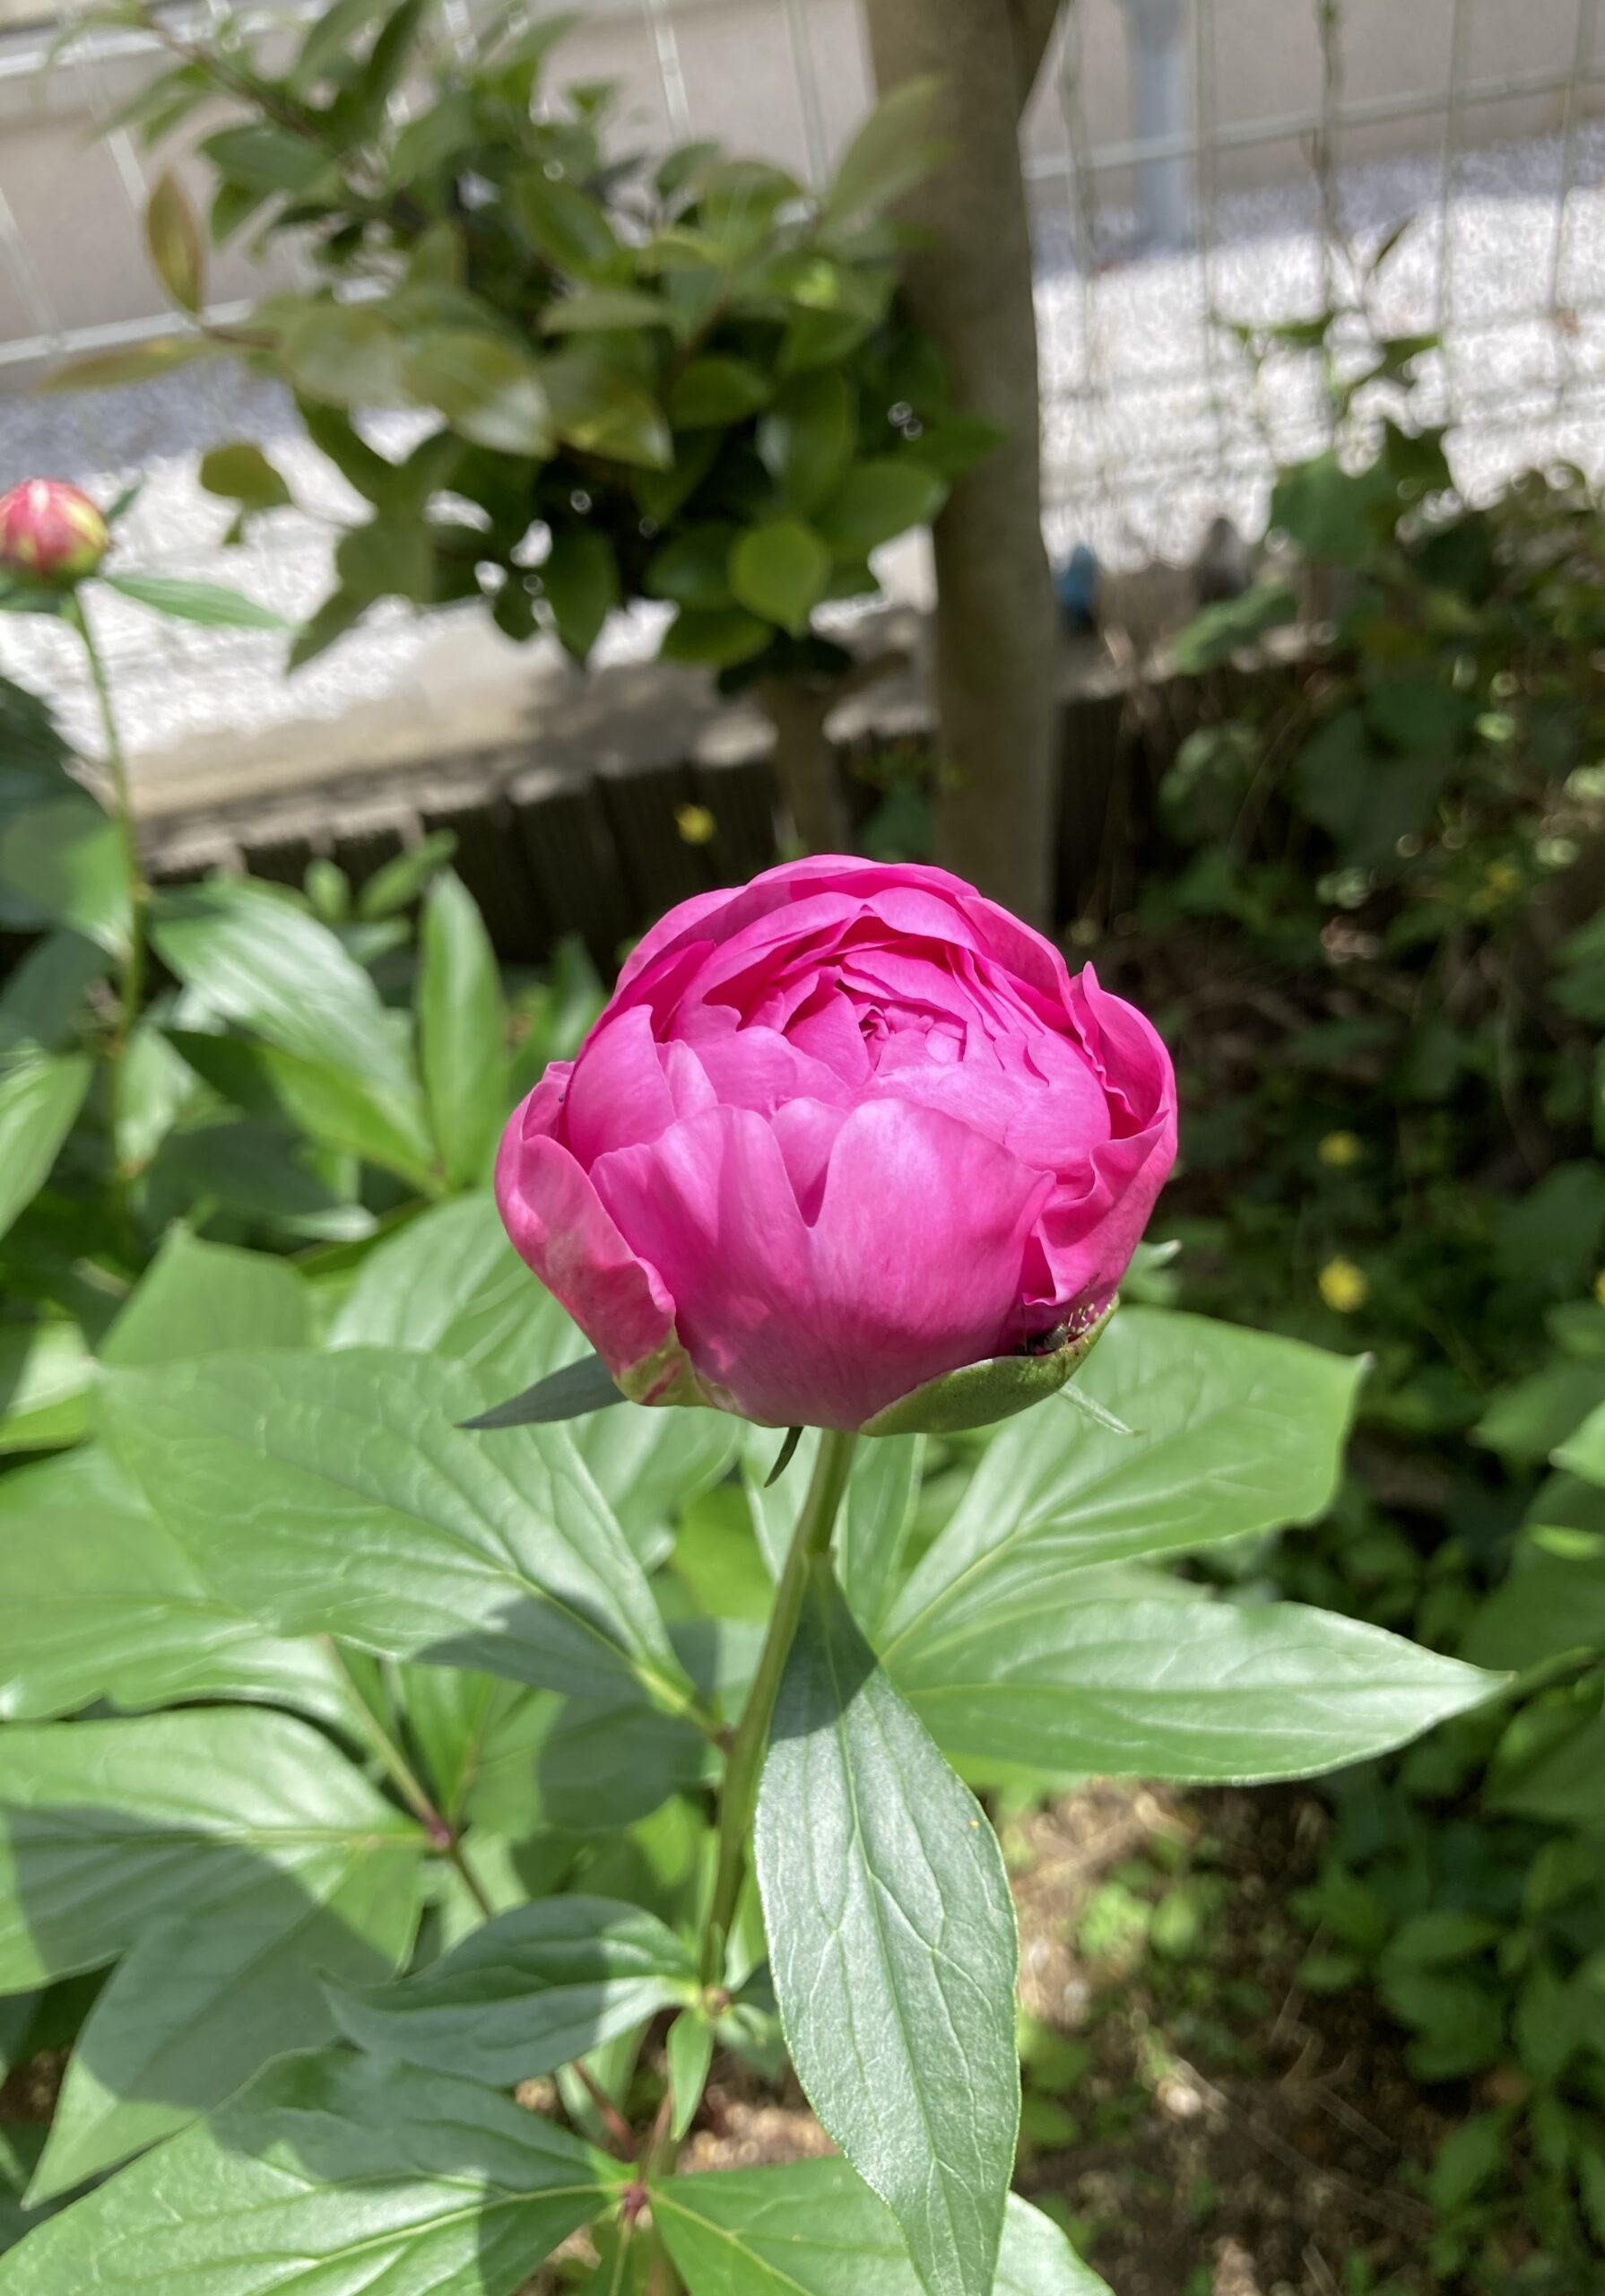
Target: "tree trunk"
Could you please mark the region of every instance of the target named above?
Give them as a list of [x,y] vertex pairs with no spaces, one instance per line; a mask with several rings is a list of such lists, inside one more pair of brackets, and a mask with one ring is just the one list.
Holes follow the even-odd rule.
[[871,46],[882,91],[915,74],[936,74],[942,83],[933,132],[955,151],[908,198],[903,212],[930,241],[907,258],[909,307],[944,353],[956,404],[999,423],[1005,440],[958,483],[933,528],[938,591],[935,639],[940,760],[945,783],[937,803],[937,848],[942,862],[1035,924],[1052,923],[1059,744],[1057,610],[1041,527],[1040,404],[1028,209],[1019,159],[1018,118],[1053,17],[1037,0],[869,0]]
[[752,694],[776,727],[773,760],[776,777],[796,841],[809,853],[839,854],[846,850],[851,831],[839,766],[825,730],[827,718],[845,690],[841,681],[767,676],[755,682]]

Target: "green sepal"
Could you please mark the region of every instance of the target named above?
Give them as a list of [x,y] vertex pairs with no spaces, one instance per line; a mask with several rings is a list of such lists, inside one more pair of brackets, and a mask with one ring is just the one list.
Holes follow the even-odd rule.
[[464,1431],[485,1431],[516,1426],[549,1423],[584,1415],[625,1399],[603,1359],[594,1353],[552,1372],[524,1392],[479,1415],[459,1423]]
[[1023,1411],[1059,1392],[1077,1371],[1107,1325],[1118,1304],[1117,1298],[1091,1325],[1051,1353],[1011,1355],[985,1359],[924,1383],[869,1418],[859,1431],[872,1437],[925,1432],[956,1432],[988,1425]]

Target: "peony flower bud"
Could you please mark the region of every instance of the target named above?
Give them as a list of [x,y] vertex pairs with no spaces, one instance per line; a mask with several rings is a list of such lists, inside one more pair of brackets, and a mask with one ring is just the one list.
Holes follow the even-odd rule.
[[575,1063],[553,1065],[509,1123],[498,1161],[497,1198],[516,1248],[584,1329],[621,1392],[642,1404],[710,1403],[763,1424],[891,1431],[985,1423],[1054,1390],[1080,1361],[1107,1309],[1176,1153],[1175,1080],[1165,1048],[1142,1015],[1101,989],[1089,965],[1073,980],[1054,946],[944,871],[828,857],[798,862],[679,906],[642,940]]
[[69,587],[96,570],[110,545],[110,533],[101,511],[89,496],[67,481],[32,478],[0,497],[0,568],[60,588]]

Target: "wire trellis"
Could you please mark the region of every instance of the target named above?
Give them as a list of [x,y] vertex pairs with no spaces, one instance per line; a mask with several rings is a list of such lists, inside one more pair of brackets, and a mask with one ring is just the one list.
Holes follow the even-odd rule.
[[[1131,0],[1074,0],[1062,26],[1022,159],[1037,227],[1045,491],[1054,547],[1085,539],[1110,563],[1190,555],[1213,515],[1257,529],[1276,460],[1314,450],[1330,438],[1330,409],[1309,358],[1279,353],[1251,376],[1227,323],[1267,326],[1307,317],[1340,291],[1350,257],[1410,219],[1377,284],[1378,318],[1391,332],[1436,332],[1443,347],[1421,362],[1421,405],[1449,425],[1456,474],[1474,491],[1523,465],[1562,456],[1605,470],[1605,72],[1595,0],[1578,0],[1561,53],[1497,74],[1475,69],[1479,13],[1508,0],[1440,0],[1448,34],[1437,83],[1350,93],[1345,63],[1347,0],[1287,0],[1289,30],[1313,31],[1320,74],[1313,100],[1224,117],[1220,57],[1248,0],[1180,0],[1190,65],[1190,112],[1173,133],[1123,135],[1107,100],[1089,100],[1090,35],[1106,39]],[[56,273],[65,256],[23,228],[8,189],[10,137],[0,131],[0,485],[40,467],[108,481],[143,462],[152,474],[136,532],[147,562],[216,572],[227,514],[195,486],[194,450],[228,434],[262,437],[291,466],[314,515],[265,523],[247,558],[226,570],[288,613],[304,613],[323,591],[338,485],[301,443],[283,402],[205,364],[135,393],[30,400],[24,388],[49,363],[173,328],[152,287],[149,311],[68,314]],[[148,623],[111,629],[108,639],[134,694],[135,740],[151,744],[219,718],[333,710],[403,675],[429,637],[398,608],[281,693],[275,647],[239,633],[168,633],[153,657]],[[787,76],[797,163],[818,180],[869,77],[863,18],[849,0],[726,0],[716,20]],[[708,0],[594,0],[585,32],[626,49],[657,134],[681,139],[720,131],[707,113]],[[79,38],[58,65],[58,108],[102,122],[112,110],[112,81],[137,68],[142,36],[122,29]],[[1192,228],[1184,245],[1143,247],[1129,200],[1144,167],[1182,161],[1191,179]],[[0,36],[0,106],[22,117],[57,25]],[[100,164],[132,248],[147,185],[141,154],[126,131],[112,129]],[[1499,144],[1487,133],[1517,104],[1548,119],[1548,132]],[[1272,164],[1279,150],[1302,157],[1267,189],[1235,188],[1245,170]],[[1384,133],[1392,156],[1361,161],[1353,152]],[[0,665],[17,661],[18,631],[0,629]],[[646,641],[640,625],[613,634],[620,651]]]

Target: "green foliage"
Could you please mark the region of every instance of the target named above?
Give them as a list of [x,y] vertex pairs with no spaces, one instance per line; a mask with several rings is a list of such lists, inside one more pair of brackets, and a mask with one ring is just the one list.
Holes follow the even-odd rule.
[[[1019,1946],[1002,1851],[983,1813],[876,1663],[826,1565],[817,1565],[781,1689],[758,1809],[756,1857],[776,1997],[792,2061],[827,2131],[897,2220],[918,2278],[933,2296],[959,2296],[993,2285],[1019,2114],[1012,2008]],[[961,1960],[946,1941],[964,1940]]]
[[[990,426],[950,411],[939,361],[897,300],[902,235],[888,211],[942,156],[924,134],[933,87],[907,83],[872,115],[818,193],[773,167],[693,144],[656,164],[620,146],[612,90],[554,84],[548,63],[562,19],[520,30],[499,19],[466,34],[420,0],[385,12],[337,0],[314,23],[288,77],[264,29],[230,16],[142,91],[124,117],[153,143],[175,133],[207,98],[230,109],[199,144],[211,180],[210,237],[266,249],[291,231],[313,283],[273,296],[214,341],[291,387],[311,437],[373,509],[337,548],[338,587],[299,633],[292,659],[309,660],[386,595],[423,605],[477,596],[515,639],[546,627],[583,660],[612,606],[647,595],[680,604],[664,648],[674,659],[784,670],[823,599],[874,585],[863,566],[869,550],[935,515],[952,480],[995,441]],[[170,172],[153,194],[148,228],[158,274],[186,310],[200,306],[206,232]],[[212,450],[203,483],[240,507],[236,526],[291,500],[286,482],[256,448],[242,441]],[[370,448],[351,418],[395,406],[428,411],[438,425],[401,462]],[[183,355],[177,343],[85,367],[85,382],[153,371]],[[695,596],[670,569],[681,544],[699,555]],[[169,584],[164,610],[205,618],[204,601]],[[403,75],[413,94],[403,113],[386,98]]]
[[[1142,891],[1142,923],[1165,951],[1174,1038],[1183,1046],[1183,1296],[1192,1304],[1375,1356],[1349,1477],[1315,1540],[1219,1560],[1219,1580],[1263,1582],[1517,1675],[1512,1704],[1459,1720],[1396,1769],[1340,1779],[1328,1870],[1310,1900],[1312,1986],[1374,1982],[1424,2080],[1487,2083],[1491,2104],[1444,2145],[1429,2187],[1442,2222],[1432,2262],[1445,2283],[1505,2294],[1514,2239],[1531,2246],[1534,2288],[1592,2284],[1601,2255],[1589,2130],[1605,2093],[1594,1985],[1605,1950],[1598,1840],[1604,1622],[1605,1177],[1597,916],[1605,848],[1604,715],[1590,665],[1605,637],[1605,510],[1579,473],[1557,465],[1473,506],[1453,491],[1439,433],[1412,428],[1397,387],[1429,344],[1380,341],[1368,362],[1332,356],[1333,311],[1301,344],[1251,342],[1256,354],[1302,348],[1322,358],[1340,446],[1280,477],[1271,513],[1288,544],[1276,577],[1183,632],[1177,660],[1196,676],[1196,721],[1158,795],[1160,853]],[[1274,596],[1303,598],[1306,627],[1247,679],[1214,671],[1279,619]]]
[[[1097,2296],[1061,2231],[1008,2194],[1019,2112],[1012,1904],[990,1818],[949,1763],[1036,1785],[1120,1754],[1159,1773],[1280,1775],[1351,1760],[1485,1700],[1498,1678],[1319,1612],[1222,1607],[1138,1566],[1315,1515],[1328,1499],[1356,1386],[1354,1367],[1313,1348],[1147,1307],[1123,1309],[1071,1388],[993,1430],[865,1439],[848,1474],[833,1559],[816,1554],[794,1642],[765,1642],[825,1441],[808,1436],[785,1476],[721,1413],[626,1405],[477,1433],[464,1424],[519,1387],[584,1368],[584,1340],[512,1255],[482,1180],[515,1080],[570,1048],[594,1008],[594,980],[570,957],[549,986],[504,988],[476,914],[438,847],[398,864],[359,900],[325,865],[305,896],[247,883],[185,887],[150,904],[150,931],[173,979],[126,1035],[100,1008],[101,958],[70,930],[47,940],[4,1000],[22,1065],[78,1064],[48,1124],[22,1094],[8,1258],[25,1317],[4,1328],[59,1360],[13,1378],[0,1442],[35,1453],[0,1476],[0,1997],[5,2044],[25,2060],[50,2031],[73,2046],[52,2127],[13,2179],[0,2296],[119,2278],[136,2289],[332,2292],[358,2274],[510,2296],[570,2233],[589,2227],[600,2289],[666,2250],[691,2296],[783,2286],[933,2296]],[[786,2052],[846,2161],[681,2181],[662,2146],[693,2127],[717,2050],[775,2076]],[[113,1162],[101,1085],[122,1094],[135,1041],[160,1083],[138,1169]],[[764,1668],[778,1690],[750,1854],[730,1776]],[[317,1216],[284,1190],[295,1148],[324,1183]],[[1560,2021],[1537,1991],[1524,2013],[1553,2056]],[[547,2075],[557,2093],[533,2111],[506,2092]],[[255,1170],[265,1202],[221,1186],[228,1170]],[[1181,1952],[1186,1904],[1155,1920]]]

